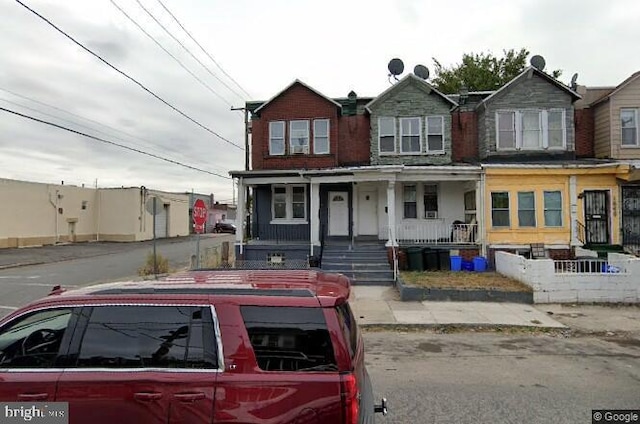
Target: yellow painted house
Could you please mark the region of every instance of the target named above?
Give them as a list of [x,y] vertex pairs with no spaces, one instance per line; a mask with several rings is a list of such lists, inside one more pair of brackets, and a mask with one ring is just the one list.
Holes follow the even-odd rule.
[[484,164],[484,200],[483,211],[486,218],[484,241],[488,256],[493,257],[494,250],[508,250],[524,254],[532,253],[532,244],[538,244],[545,250],[537,253],[556,259],[570,258],[574,246],[619,244],[621,240],[620,232],[620,213],[621,207],[619,181],[629,177],[631,167],[627,164],[599,161],[587,164],[582,160],[557,164]]

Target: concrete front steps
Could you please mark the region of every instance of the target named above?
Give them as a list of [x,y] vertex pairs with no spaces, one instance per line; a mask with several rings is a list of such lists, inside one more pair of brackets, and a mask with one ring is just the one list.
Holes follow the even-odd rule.
[[387,261],[387,252],[383,242],[376,242],[337,243],[327,242],[324,248],[322,259],[321,270],[328,272],[335,272],[343,274],[351,279],[352,284],[357,285],[366,285],[389,286],[394,285],[393,273]]

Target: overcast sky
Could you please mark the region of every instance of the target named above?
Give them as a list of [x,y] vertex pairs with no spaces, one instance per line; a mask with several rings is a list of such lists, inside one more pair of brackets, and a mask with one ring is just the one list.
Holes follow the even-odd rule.
[[[240,147],[244,145],[243,113],[230,111],[230,105],[241,108],[246,100],[268,100],[297,77],[330,97],[343,97],[352,89],[362,96],[375,96],[388,87],[386,63],[395,56],[404,60],[406,73],[419,63],[433,69],[432,56],[447,66],[458,62],[464,52],[491,52],[500,56],[503,50],[523,47],[546,58],[547,69],[562,69],[565,84],[577,71],[579,83],[589,86],[615,86],[640,68],[640,0],[529,0],[497,1],[351,0],[295,1],[275,0],[160,0],[167,7],[239,87],[187,36],[157,0],[20,0],[66,32],[199,123]],[[227,177],[230,170],[244,170],[244,152],[185,118],[70,41],[14,0],[0,0],[0,106]],[[192,170],[74,134],[0,111],[0,178],[105,187],[140,186],[169,191],[211,193],[220,201],[232,200],[232,180]],[[114,2],[189,70],[185,70],[113,5]],[[200,60],[206,69],[196,61],[143,10],[142,5]]]

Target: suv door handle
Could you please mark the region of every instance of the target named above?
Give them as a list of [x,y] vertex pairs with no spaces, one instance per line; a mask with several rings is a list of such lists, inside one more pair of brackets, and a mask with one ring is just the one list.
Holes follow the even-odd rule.
[[174,395],[174,397],[182,402],[192,402],[206,398],[205,397],[205,393],[201,392],[197,392],[193,393],[179,393]]
[[20,394],[19,393],[18,398],[22,400],[28,400],[32,401],[39,400],[45,400],[49,397],[49,393],[35,393],[33,394]]
[[150,401],[157,400],[162,398],[162,393],[156,392],[139,392],[134,394],[134,398],[137,400],[144,401]]

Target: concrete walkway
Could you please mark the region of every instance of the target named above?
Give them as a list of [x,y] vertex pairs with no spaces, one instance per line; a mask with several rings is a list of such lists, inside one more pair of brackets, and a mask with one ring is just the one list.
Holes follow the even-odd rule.
[[357,320],[360,325],[368,326],[377,325],[387,326],[392,325],[412,325],[431,326],[435,327],[444,325],[477,326],[517,326],[561,329],[568,328],[563,324],[553,319],[550,315],[537,309],[531,305],[514,303],[482,302],[450,302],[424,301],[406,302],[400,301],[396,288],[391,287],[369,286],[354,286],[350,302]]

